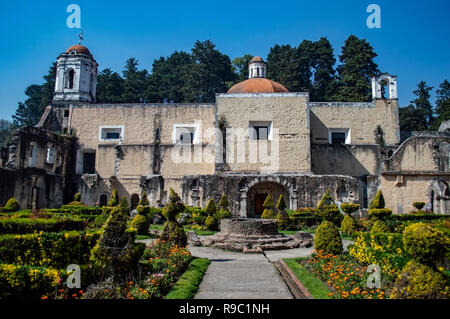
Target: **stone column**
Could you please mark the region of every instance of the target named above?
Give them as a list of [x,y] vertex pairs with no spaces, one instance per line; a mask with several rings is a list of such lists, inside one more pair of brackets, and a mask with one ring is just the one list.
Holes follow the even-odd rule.
[[240,217],[243,218],[247,218],[247,191],[244,189],[241,190],[240,207]]
[[296,190],[292,190],[291,192],[290,199],[290,209],[293,210],[297,210],[298,206],[298,192]]

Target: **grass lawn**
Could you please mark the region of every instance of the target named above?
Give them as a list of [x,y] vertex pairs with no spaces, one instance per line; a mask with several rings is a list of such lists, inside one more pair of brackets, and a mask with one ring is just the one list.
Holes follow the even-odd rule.
[[292,271],[296,275],[299,280],[306,288],[310,292],[314,299],[331,299],[328,295],[330,292],[326,285],[298,262],[300,260],[305,258],[286,258],[288,259],[283,259],[286,264]]
[[203,278],[211,261],[205,258],[194,258],[189,265],[187,269],[180,278],[175,284],[171,290],[165,297],[165,299],[193,299],[198,290]]
[[[195,231],[197,235],[202,236],[211,236],[217,233],[218,231],[200,230],[192,229],[188,226],[184,226],[185,233],[186,232],[191,231]],[[150,225],[150,229],[154,229],[161,230],[163,229],[163,225],[152,225],[154,224]]]
[[151,239],[152,237],[148,235],[136,235],[136,238],[134,239],[138,240]]

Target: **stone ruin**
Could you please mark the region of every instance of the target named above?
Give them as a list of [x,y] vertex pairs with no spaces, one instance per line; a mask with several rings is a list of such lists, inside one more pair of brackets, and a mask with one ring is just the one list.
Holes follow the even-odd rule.
[[307,233],[299,232],[292,236],[286,236],[278,232],[277,220],[237,218],[232,219],[222,219],[220,227],[220,232],[212,236],[204,237],[199,237],[192,233],[188,235],[189,243],[198,246],[206,246],[219,248],[227,250],[248,253],[260,253],[264,250],[277,250],[299,248],[304,248],[312,246],[313,240],[313,236]]

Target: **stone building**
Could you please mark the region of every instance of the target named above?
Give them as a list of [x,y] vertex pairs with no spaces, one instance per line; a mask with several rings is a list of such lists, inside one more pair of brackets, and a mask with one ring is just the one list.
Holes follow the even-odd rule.
[[[397,87],[397,77],[384,73],[372,81],[373,101],[369,103],[327,102],[310,102],[308,92],[289,92],[282,84],[266,79],[266,63],[257,56],[249,63],[249,79],[232,86],[226,94],[217,94],[214,104],[95,104],[97,64],[89,50],[77,44],[58,57],[55,95],[52,105],[47,108],[37,127],[31,129],[38,135],[56,136],[61,139],[63,169],[57,172],[45,170],[44,175],[58,176],[58,191],[53,199],[34,205],[32,185],[19,182],[21,188],[9,186],[0,178],[1,200],[11,195],[17,196],[23,206],[56,206],[61,204],[76,191],[81,192],[83,203],[105,205],[114,187],[135,206],[143,189],[148,194],[151,205],[160,206],[165,204],[170,187],[174,188],[190,206],[204,206],[209,198],[219,199],[222,193],[228,194],[232,212],[235,216],[260,217],[264,200],[269,193],[275,198],[283,194],[290,209],[315,206],[325,191],[330,190],[337,202],[356,202],[365,207],[380,187],[383,191],[387,206],[397,213],[406,213],[413,210],[412,201],[424,201],[428,210],[444,214],[450,212],[450,196],[448,187],[450,180],[449,156],[450,150],[450,134],[446,132],[417,133],[401,143],[399,125]],[[24,156],[26,148],[10,145],[7,158]],[[26,168],[26,162],[9,168],[0,168],[0,173],[10,169],[9,174]],[[388,87],[388,96],[384,97],[384,86]],[[47,193],[50,186],[42,185]]]

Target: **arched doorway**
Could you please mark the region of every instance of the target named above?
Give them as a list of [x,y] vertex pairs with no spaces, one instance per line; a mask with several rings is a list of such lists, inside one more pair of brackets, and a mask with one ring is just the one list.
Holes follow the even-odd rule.
[[98,203],[99,207],[103,207],[107,206],[107,195],[105,194],[101,194],[99,197]]
[[289,191],[286,187],[278,183],[269,181],[265,181],[257,184],[253,186],[248,190],[247,195],[247,217],[252,218],[260,218],[262,213],[264,209],[263,204],[268,195],[270,194],[273,200],[275,205],[280,195],[284,197],[287,207],[290,208]]
[[139,202],[139,195],[137,194],[132,194],[131,197],[130,201],[130,205],[132,210],[136,208]]

